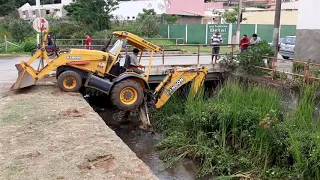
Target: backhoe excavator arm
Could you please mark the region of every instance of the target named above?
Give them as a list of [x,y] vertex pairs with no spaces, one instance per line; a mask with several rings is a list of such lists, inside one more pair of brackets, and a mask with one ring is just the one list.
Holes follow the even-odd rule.
[[[155,107],[154,108],[160,109],[180,87],[189,82],[192,81],[191,94],[192,92],[194,96],[197,93],[200,87],[203,83],[208,72],[208,68],[202,67],[204,68],[190,69],[192,68],[175,69],[170,72],[157,87],[153,94],[151,95],[152,101],[148,102]],[[142,120],[142,124],[139,128],[149,130],[153,131],[151,125],[149,117],[148,108],[146,102],[146,98],[145,100],[142,104],[139,109],[139,114],[141,122]]]
[[207,68],[204,67],[202,68],[193,69],[187,68],[172,70],[157,87],[154,95],[156,96],[155,101],[155,108],[161,108],[180,87],[189,82],[192,81],[191,93],[195,95],[200,87],[203,83],[208,72]]

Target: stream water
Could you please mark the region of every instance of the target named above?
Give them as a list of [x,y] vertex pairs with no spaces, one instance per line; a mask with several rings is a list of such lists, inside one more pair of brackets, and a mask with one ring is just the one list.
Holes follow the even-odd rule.
[[[148,132],[139,129],[139,121],[138,114],[132,112],[127,119],[123,118],[125,113],[105,104],[111,104],[109,103],[104,103],[109,100],[105,97],[101,97],[97,96],[95,97],[90,97],[86,99],[94,109],[102,118],[109,127],[113,129],[116,133],[127,145],[132,151],[136,153],[137,157],[141,159],[152,171],[160,180],[196,180],[195,175],[198,169],[199,168],[197,164],[190,160],[185,160],[183,161],[173,168],[167,169],[165,167],[165,163],[161,160],[159,155],[155,148],[155,146],[164,138],[159,134],[155,134]],[[204,178],[199,180],[206,180],[210,178]]]

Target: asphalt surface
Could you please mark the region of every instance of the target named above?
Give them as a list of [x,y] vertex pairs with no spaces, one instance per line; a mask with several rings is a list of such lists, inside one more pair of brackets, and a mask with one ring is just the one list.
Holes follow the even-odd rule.
[[[30,57],[20,57],[18,58],[6,58],[0,59],[0,97],[4,96],[5,95],[9,92],[12,85],[16,80],[18,76],[18,72],[15,66],[15,64],[16,64],[22,61],[28,61]],[[197,64],[198,58],[196,55],[188,56],[174,55],[176,56],[166,56],[164,59],[164,64],[167,65],[180,65]],[[278,60],[277,64],[276,65],[278,70],[287,72],[291,72],[292,67],[292,63],[287,60]],[[200,64],[210,64],[211,62],[211,56],[200,56],[199,59]],[[162,57],[154,57],[152,63],[154,65],[162,65],[162,61],[163,61]],[[143,57],[141,61],[142,66],[143,65],[148,65],[149,61],[149,58],[145,57]],[[39,63],[40,62],[36,61],[31,65],[35,68],[37,68],[37,67]],[[121,63],[122,65],[124,62],[124,58],[122,58]],[[278,56],[279,58],[282,56]]]

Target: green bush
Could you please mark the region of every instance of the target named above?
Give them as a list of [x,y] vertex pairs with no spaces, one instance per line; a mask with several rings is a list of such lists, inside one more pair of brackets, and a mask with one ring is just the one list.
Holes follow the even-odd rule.
[[31,52],[36,48],[37,44],[36,39],[34,38],[26,38],[23,44],[22,43],[24,51],[25,52]]
[[35,31],[33,30],[32,25],[28,22],[19,18],[16,18],[11,16],[7,16],[2,20],[0,22],[0,26],[4,28],[3,29],[9,32],[15,42],[20,42],[21,44],[25,38],[34,36],[35,35]]
[[272,60],[273,59],[267,58],[265,58],[265,56],[272,57],[274,56],[274,52],[272,48],[266,41],[262,41],[254,46],[250,47],[245,51],[244,52],[239,54],[236,59],[240,62],[239,63],[240,67],[250,74],[260,74],[261,72],[261,70],[254,67],[254,66],[258,66],[262,67],[265,66],[264,61],[264,59],[267,59],[269,65]]

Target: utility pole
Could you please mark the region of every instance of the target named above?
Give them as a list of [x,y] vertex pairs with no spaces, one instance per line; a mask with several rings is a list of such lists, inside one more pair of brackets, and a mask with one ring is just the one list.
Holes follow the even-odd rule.
[[276,6],[275,13],[274,24],[273,41],[273,45],[275,52],[275,56],[277,59],[278,54],[278,50],[279,34],[280,21],[281,13],[281,0],[276,0]]
[[242,0],[239,0],[238,12],[237,25],[236,40],[237,44],[239,44],[240,36],[240,23],[241,19],[239,18],[241,18],[242,8]]

